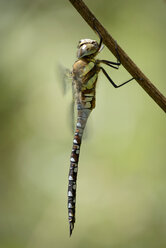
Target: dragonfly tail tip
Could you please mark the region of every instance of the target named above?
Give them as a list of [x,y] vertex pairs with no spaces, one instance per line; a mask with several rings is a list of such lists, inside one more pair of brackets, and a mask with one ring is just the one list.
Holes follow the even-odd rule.
[[69,226],[70,224],[70,237],[71,237],[74,227],[74,223],[70,223]]

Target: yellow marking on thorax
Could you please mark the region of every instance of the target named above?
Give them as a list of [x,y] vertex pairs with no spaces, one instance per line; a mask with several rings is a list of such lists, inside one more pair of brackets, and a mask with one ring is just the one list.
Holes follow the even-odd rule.
[[94,62],[89,62],[84,68],[82,74],[81,72],[81,77],[85,76],[95,65]]
[[78,86],[78,90],[85,91],[85,90],[89,90],[93,89],[97,80],[99,70],[96,68],[97,70],[95,74],[95,70],[96,60],[94,59],[89,59],[91,60],[85,59],[80,59],[75,62],[73,66],[73,74],[76,80],[77,86]]
[[97,78],[97,74],[98,73],[94,74],[94,76],[90,78],[87,82],[87,83],[82,85],[82,90],[88,89],[92,89],[94,86],[95,81],[96,83]]

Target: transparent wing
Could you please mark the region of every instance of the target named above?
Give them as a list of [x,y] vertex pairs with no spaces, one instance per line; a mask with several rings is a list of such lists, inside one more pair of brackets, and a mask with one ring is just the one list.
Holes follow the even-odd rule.
[[71,71],[67,68],[63,67],[62,65],[58,65],[58,70],[60,78],[60,87],[62,91],[63,94],[66,94],[72,87],[72,75]]
[[72,132],[73,135],[75,131],[76,119],[76,94],[74,81],[72,79],[71,90],[72,94],[71,95],[71,100],[68,113],[69,113],[69,118],[68,118],[70,126],[70,128]]
[[72,76],[72,72],[68,69],[64,67],[61,65],[59,65],[59,68],[58,68],[60,76],[60,87],[62,91],[63,94],[67,94],[65,93],[70,92],[71,94],[71,102],[69,108],[68,115],[69,115],[68,117],[70,128],[73,134],[74,134],[75,130],[76,120],[76,98],[75,83]]
[[76,115],[75,111],[76,113],[75,101],[71,101],[70,106],[69,114],[70,114],[69,118],[70,122],[70,126],[72,133],[73,135],[75,131],[76,119]]

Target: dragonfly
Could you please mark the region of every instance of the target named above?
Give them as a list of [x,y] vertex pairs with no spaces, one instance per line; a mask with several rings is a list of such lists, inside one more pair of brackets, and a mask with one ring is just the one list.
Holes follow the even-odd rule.
[[92,111],[95,107],[96,101],[96,85],[98,77],[99,72],[102,71],[108,80],[113,86],[113,87],[118,88],[126,84],[135,78],[132,78],[119,85],[115,84],[104,68],[100,65],[104,64],[114,69],[118,69],[121,64],[120,58],[117,47],[117,43],[115,41],[115,48],[117,55],[117,62],[114,62],[106,60],[100,60],[95,57],[100,53],[104,46],[102,36],[96,28],[95,29],[100,39],[99,44],[96,40],[88,39],[82,39],[79,41],[77,53],[77,59],[73,66],[71,74],[72,80],[72,86],[76,101],[77,111],[76,126],[74,134],[72,149],[70,160],[70,165],[68,183],[68,211],[69,231],[71,236],[72,232],[74,228],[75,221],[76,203],[76,188],[78,167],[79,157],[83,134],[88,118]]

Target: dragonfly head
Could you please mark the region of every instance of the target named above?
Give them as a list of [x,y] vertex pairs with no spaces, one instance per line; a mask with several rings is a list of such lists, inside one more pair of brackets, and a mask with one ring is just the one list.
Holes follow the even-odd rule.
[[96,56],[96,55],[99,51],[99,45],[97,41],[96,40],[86,39],[82,39],[79,41],[77,55],[78,59],[85,57],[92,57]]

